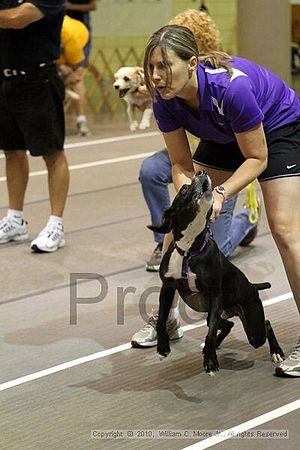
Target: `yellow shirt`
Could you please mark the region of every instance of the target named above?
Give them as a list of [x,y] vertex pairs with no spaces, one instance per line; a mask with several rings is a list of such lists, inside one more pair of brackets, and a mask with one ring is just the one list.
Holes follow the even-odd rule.
[[70,17],[66,15],[63,22],[61,33],[61,44],[62,50],[60,58],[56,61],[57,64],[78,65],[84,58],[84,48],[88,41],[89,33],[87,27],[81,22]]

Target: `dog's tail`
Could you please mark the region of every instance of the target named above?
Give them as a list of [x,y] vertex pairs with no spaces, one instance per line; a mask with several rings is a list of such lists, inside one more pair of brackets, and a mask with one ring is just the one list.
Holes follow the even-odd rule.
[[271,284],[269,282],[266,282],[262,283],[253,283],[254,287],[258,290],[257,291],[268,289],[272,288],[271,287]]

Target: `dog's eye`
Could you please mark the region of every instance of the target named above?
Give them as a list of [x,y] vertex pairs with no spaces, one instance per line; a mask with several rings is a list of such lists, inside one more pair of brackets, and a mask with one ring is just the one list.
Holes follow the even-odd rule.
[[130,80],[129,77],[125,76],[124,79],[125,82],[128,82]]

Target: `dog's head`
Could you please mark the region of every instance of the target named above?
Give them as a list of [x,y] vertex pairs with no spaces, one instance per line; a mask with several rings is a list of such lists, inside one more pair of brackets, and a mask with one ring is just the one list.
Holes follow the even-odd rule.
[[120,98],[123,98],[128,92],[132,92],[136,91],[138,87],[144,84],[144,72],[142,67],[122,67],[114,74],[115,78],[115,81],[113,85],[118,92]]
[[163,223],[159,226],[152,225],[148,227],[153,231],[164,233],[172,231],[176,242],[183,237],[189,235],[189,239],[198,235],[204,230],[211,215],[213,200],[211,180],[204,170],[195,174],[190,185],[183,185],[174,199],[170,208],[165,211],[163,218]]

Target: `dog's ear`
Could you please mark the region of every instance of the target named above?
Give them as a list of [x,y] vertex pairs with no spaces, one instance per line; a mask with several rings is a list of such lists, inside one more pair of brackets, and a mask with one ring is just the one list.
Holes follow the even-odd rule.
[[144,71],[143,67],[136,66],[135,69],[137,72],[143,76],[144,76]]
[[171,231],[173,228],[173,221],[174,213],[172,207],[171,207],[165,211],[163,215],[163,219],[162,224],[158,226],[154,225],[150,225],[146,227],[155,232],[163,233],[167,233]]

